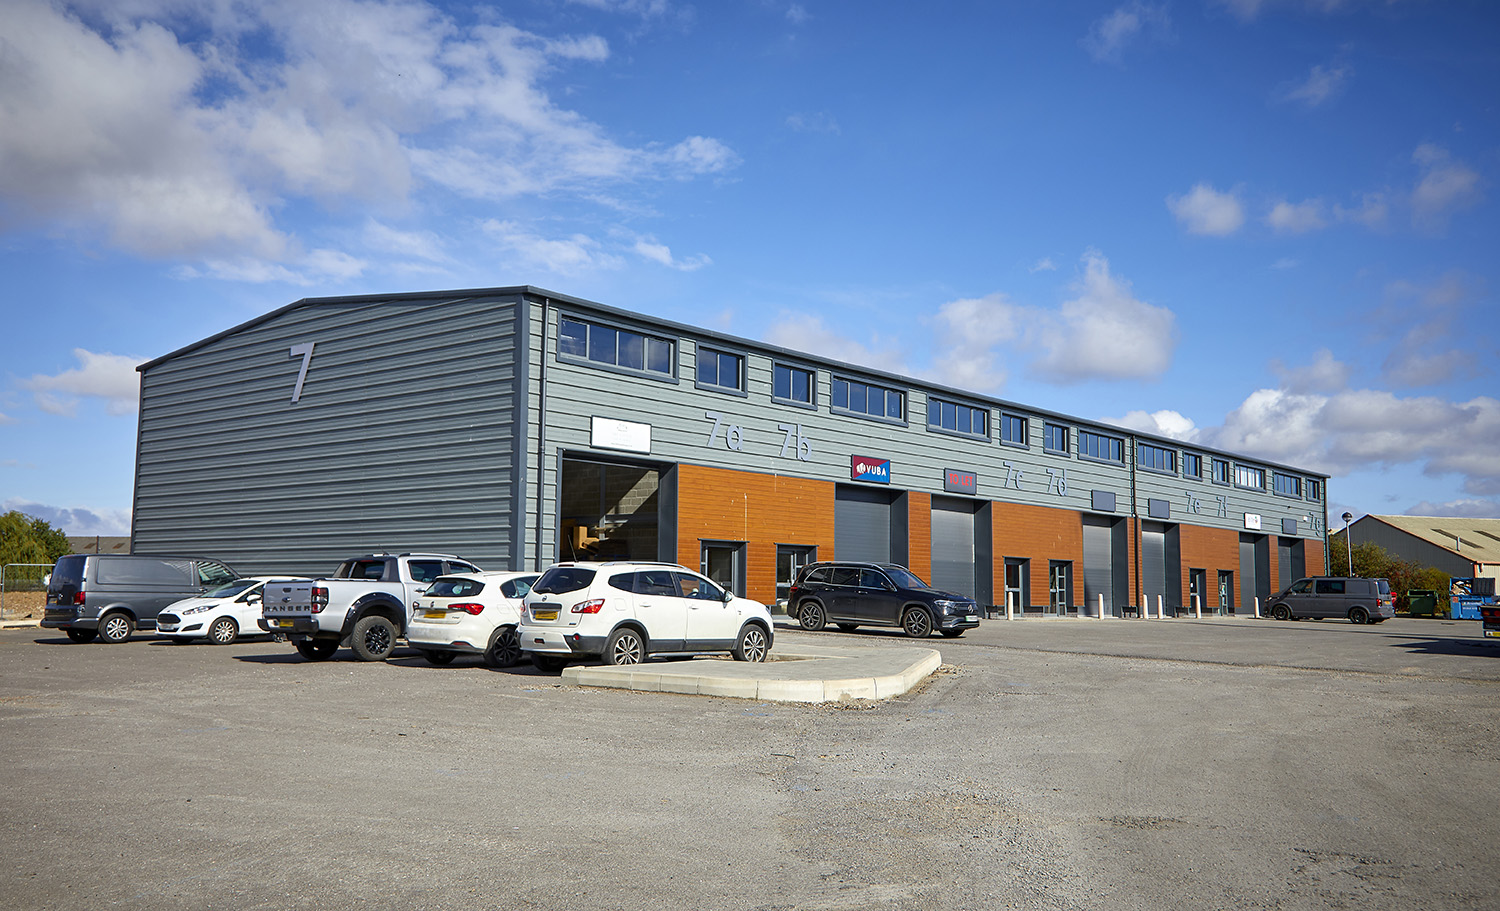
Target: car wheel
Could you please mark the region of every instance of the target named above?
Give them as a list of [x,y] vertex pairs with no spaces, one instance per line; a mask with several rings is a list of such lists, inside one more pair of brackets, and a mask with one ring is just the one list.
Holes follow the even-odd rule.
[[97,630],[77,629],[69,629],[65,631],[67,636],[72,642],[85,643],[93,641],[97,636]]
[[837,623],[837,628],[844,632],[854,632],[858,627],[858,625],[853,623]]
[[207,634],[209,641],[217,645],[228,645],[234,643],[238,637],[238,626],[232,617],[219,617],[210,627]]
[[379,615],[371,615],[356,621],[351,638],[351,648],[360,659],[366,661],[382,661],[391,654],[395,646],[398,633],[396,626],[390,619]]
[[945,638],[956,638],[962,636],[965,631],[961,629],[957,629],[953,630],[942,630],[941,635]]
[[930,615],[923,608],[911,608],[904,613],[902,619],[902,627],[906,635],[912,638],[927,638],[932,631],[932,623]]
[[492,636],[488,647],[483,655],[484,664],[491,668],[509,668],[519,663],[521,656],[518,633],[515,627],[505,626],[496,630]]
[[646,655],[645,643],[640,633],[634,629],[626,627],[614,631],[607,641],[603,657],[606,664],[613,666],[635,665],[644,662]]
[[1272,609],[1271,614],[1274,619],[1278,621],[1289,621],[1291,618],[1291,613],[1288,607],[1284,604],[1277,604]]
[[334,640],[301,639],[295,641],[294,645],[299,654],[309,660],[326,660],[332,657],[338,647],[338,642]]
[[1369,619],[1369,615],[1365,609],[1360,607],[1355,607],[1349,611],[1348,618],[1351,623],[1360,625],[1368,623]]
[[129,616],[121,612],[114,612],[106,615],[99,623],[98,634],[101,641],[106,643],[113,644],[123,643],[129,639],[134,631],[134,625]]
[[563,656],[552,655],[537,653],[531,653],[531,663],[540,671],[546,673],[557,673],[568,665],[570,658]]
[[757,662],[764,662],[767,658],[769,646],[765,632],[758,624],[750,623],[742,627],[735,646],[732,651],[732,656],[736,661]]
[[816,602],[805,601],[800,604],[798,614],[798,621],[803,630],[814,631],[822,630],[826,624],[826,617],[822,605]]

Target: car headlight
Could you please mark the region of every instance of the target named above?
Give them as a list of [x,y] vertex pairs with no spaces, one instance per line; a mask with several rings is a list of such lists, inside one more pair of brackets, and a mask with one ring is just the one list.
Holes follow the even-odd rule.
[[938,600],[933,603],[938,609],[945,613],[953,613],[959,610],[961,606],[960,602],[948,600]]
[[200,614],[213,609],[214,605],[205,605],[187,609],[180,612],[183,616]]

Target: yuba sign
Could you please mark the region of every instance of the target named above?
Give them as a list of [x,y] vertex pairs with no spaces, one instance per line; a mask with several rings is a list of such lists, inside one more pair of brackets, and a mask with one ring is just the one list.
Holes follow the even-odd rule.
[[891,468],[890,460],[857,455],[851,457],[851,480],[885,484],[890,484]]

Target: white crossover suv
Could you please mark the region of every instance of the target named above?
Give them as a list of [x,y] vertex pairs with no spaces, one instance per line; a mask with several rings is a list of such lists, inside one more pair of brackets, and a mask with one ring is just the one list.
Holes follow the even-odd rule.
[[636,665],[651,656],[726,653],[741,661],[765,661],[772,644],[773,626],[768,609],[759,602],[738,597],[696,572],[675,564],[631,562],[572,562],[555,564],[544,572],[525,597],[518,633],[521,648],[541,671],[556,671],[575,658],[601,657],[607,665]]
[[406,638],[409,645],[419,650],[427,661],[435,665],[449,664],[458,653],[479,654],[486,665],[493,668],[504,668],[517,664],[521,657],[516,632],[522,599],[538,577],[538,573],[500,572],[440,575],[412,604],[412,616],[407,626]]

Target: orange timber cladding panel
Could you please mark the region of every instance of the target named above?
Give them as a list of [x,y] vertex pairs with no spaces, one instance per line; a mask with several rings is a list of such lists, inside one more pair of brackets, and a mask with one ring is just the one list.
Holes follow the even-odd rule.
[[[689,567],[699,567],[702,540],[744,541],[747,545],[746,576],[748,597],[767,603],[775,601],[776,545],[816,546],[818,559],[835,559],[835,483],[683,464],[678,467],[678,561]],[[1076,604],[1082,597],[1082,512],[1001,502],[992,503],[993,576],[996,592],[1003,587],[1006,557],[1032,560],[1029,591],[1032,606],[1049,603],[1048,563],[1055,560],[1072,562]],[[1190,569],[1205,569],[1211,586],[1218,570],[1233,571],[1239,579],[1239,531],[1180,524],[1181,589],[1186,607]],[[931,570],[931,495],[919,492],[907,493],[908,565],[918,576],[929,578]],[[1136,590],[1135,521],[1129,521],[1129,590],[1134,603]],[[1306,547],[1307,573],[1321,573],[1322,548]],[[1276,549],[1272,545],[1271,579],[1276,579]]]

